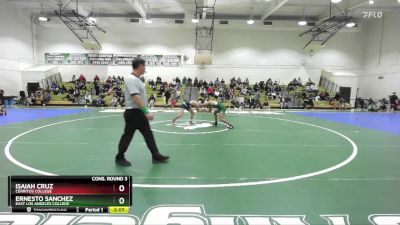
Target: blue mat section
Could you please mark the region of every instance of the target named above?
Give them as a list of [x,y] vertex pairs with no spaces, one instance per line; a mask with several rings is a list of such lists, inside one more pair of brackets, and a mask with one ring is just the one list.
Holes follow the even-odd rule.
[[30,121],[40,119],[60,116],[73,114],[92,111],[92,109],[64,109],[66,108],[58,109],[38,109],[34,108],[30,109],[25,109],[9,108],[5,110],[7,110],[8,114],[7,116],[0,116],[0,126],[5,125],[17,123]]
[[354,113],[346,112],[296,112],[295,114],[301,115],[303,116],[322,119],[337,122],[356,126],[375,130],[387,132],[398,135],[400,135],[400,113],[381,113],[359,112],[352,112]]

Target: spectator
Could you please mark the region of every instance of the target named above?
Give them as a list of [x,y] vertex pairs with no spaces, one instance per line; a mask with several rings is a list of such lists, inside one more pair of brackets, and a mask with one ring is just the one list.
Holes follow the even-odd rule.
[[91,105],[92,103],[92,94],[91,96],[90,92],[86,92],[85,95],[85,100],[87,105]]
[[335,95],[333,100],[332,98],[331,104],[335,105],[334,106],[334,109],[339,108],[339,102],[341,98],[341,96],[339,92],[335,92],[337,93]]
[[120,105],[119,104],[119,100],[117,95],[115,94],[114,94],[111,101],[111,106],[114,107],[119,107]]
[[313,97],[309,94],[306,94],[305,98],[304,99],[304,109],[307,109],[307,105],[308,107],[309,105],[312,110],[314,107],[314,101]]
[[7,115],[7,112],[4,105],[0,105],[0,114],[1,116],[6,115]]
[[59,93],[66,93],[67,91],[64,85],[61,85],[60,90],[59,88]]
[[397,110],[397,108],[399,104],[399,99],[396,93],[397,92],[392,92],[394,93],[390,96],[389,97],[390,101],[389,99],[390,103],[390,109]]
[[33,92],[31,92],[28,96],[28,98],[26,100],[26,104],[27,106],[32,105],[33,105],[33,104],[35,101],[35,97]]
[[356,99],[356,107],[358,107],[362,110],[360,111],[364,111],[365,106],[365,102],[364,99],[363,99],[360,97]]
[[51,100],[51,96],[49,92],[47,91],[45,91],[43,95],[43,102],[44,104],[48,104]]
[[156,81],[156,85],[161,84],[162,84],[162,80],[161,77],[157,76]]
[[171,97],[171,93],[169,89],[167,89],[164,94],[165,100],[165,107],[167,107],[170,99]]
[[3,105],[5,105],[5,101],[4,94],[5,93],[4,90],[0,90],[0,106]]
[[377,112],[379,110],[377,105],[375,101],[371,98],[368,100],[368,111],[373,112]]
[[83,82],[81,83],[86,83],[86,79],[83,75],[82,73],[79,77],[79,81]]
[[51,86],[51,90],[53,93],[54,94],[58,94],[59,92],[59,87],[58,86],[54,81]]
[[214,88],[211,86],[209,86],[207,92],[208,96],[210,97],[214,95]]
[[100,95],[96,102],[96,106],[98,107],[102,106],[101,107],[105,106],[105,102],[104,97],[103,95]]
[[342,110],[347,110],[347,105],[346,101],[342,96],[339,100],[339,109]]
[[150,94],[148,106],[149,108],[153,108],[155,104],[156,99],[154,95],[152,94],[151,96]]
[[263,109],[266,110],[270,110],[270,106],[268,101],[266,100],[263,104]]
[[254,108],[259,109],[261,109],[260,94],[261,93],[256,93],[254,100]]

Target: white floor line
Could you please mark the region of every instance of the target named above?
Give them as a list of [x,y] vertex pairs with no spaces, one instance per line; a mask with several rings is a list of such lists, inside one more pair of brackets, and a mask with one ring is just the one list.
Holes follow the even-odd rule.
[[[244,116],[257,118],[278,120],[282,121],[295,123],[308,126],[314,127],[334,134],[339,136],[343,138],[351,144],[352,148],[352,152],[350,156],[346,159],[338,164],[325,169],[301,175],[271,180],[267,180],[248,182],[240,182],[217,184],[135,184],[131,184],[136,188],[159,188],[176,189],[181,188],[185,189],[192,188],[215,188],[238,187],[262,185],[280,183],[287,182],[304,179],[328,173],[336,170],[348,164],[355,159],[358,153],[358,148],[355,142],[345,135],[331,129],[316,125],[308,123],[292,120],[273,117],[264,117],[251,115],[242,115]],[[118,116],[118,114],[114,115],[84,118],[65,121],[61,121],[56,123],[49,124],[32,129],[24,132],[10,139],[4,149],[5,154],[8,160],[9,160],[14,164],[20,167],[35,173],[43,175],[52,176],[57,176],[57,174],[52,173],[37,169],[29,166],[17,160],[11,155],[10,148],[14,141],[24,135],[35,131],[41,129],[56,125],[85,120],[109,117]]]

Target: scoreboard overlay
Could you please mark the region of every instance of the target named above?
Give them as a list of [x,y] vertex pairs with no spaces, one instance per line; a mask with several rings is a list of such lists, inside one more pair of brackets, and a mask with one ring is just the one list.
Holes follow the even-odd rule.
[[128,213],[130,206],[132,206],[132,176],[8,176],[8,182],[9,186],[8,205],[12,208],[12,212],[19,212],[74,213]]

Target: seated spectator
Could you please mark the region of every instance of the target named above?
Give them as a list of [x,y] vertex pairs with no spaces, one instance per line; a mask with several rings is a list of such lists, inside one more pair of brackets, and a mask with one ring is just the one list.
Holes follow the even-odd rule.
[[36,102],[41,101],[43,101],[43,96],[42,91],[36,91],[35,96],[35,98],[34,98]]
[[315,84],[314,82],[312,82],[311,78],[309,78],[307,84],[306,82],[306,86],[316,85]]
[[80,97],[80,91],[77,89],[75,89],[73,93],[73,94],[76,100],[77,99]]
[[122,94],[123,95],[119,96],[118,101],[119,101],[119,105],[122,106],[124,106],[125,100],[125,96]]
[[163,96],[163,95],[165,91],[165,86],[164,85],[160,85],[160,87],[158,91],[158,96]]
[[181,81],[178,76],[177,78],[176,76],[175,81],[177,84],[181,84]]
[[288,104],[287,100],[284,95],[282,95],[279,97],[279,101],[281,109],[286,109],[288,108]]
[[371,98],[368,100],[368,111],[373,112],[377,112],[379,109],[375,101]]
[[86,92],[85,94],[85,98],[84,96],[87,105],[91,105],[92,103],[92,94],[91,96],[90,92]]
[[245,100],[243,96],[240,96],[238,100],[239,100],[239,106],[242,110],[245,106]]
[[70,101],[74,102],[75,101],[75,97],[74,94],[69,92],[67,95],[67,97],[66,95],[63,99],[67,98],[69,102]]
[[114,94],[111,101],[111,106],[114,107],[119,107],[119,105],[118,96],[115,94]]
[[333,99],[331,99],[330,103],[334,105],[334,109],[339,108],[338,105],[339,107],[339,101],[341,98],[341,96],[339,92],[336,92],[336,93]]
[[7,112],[4,105],[0,105],[0,114],[1,116],[6,115],[7,115]]
[[155,104],[156,98],[153,94],[151,95],[150,95],[148,103],[148,107],[151,108],[153,108]]
[[79,81],[84,82],[82,83],[86,83],[86,79],[83,75],[82,73],[79,77]]
[[325,91],[321,91],[321,93],[319,95],[320,101],[324,101],[328,100],[329,96],[329,94]]
[[245,85],[248,86],[249,84],[249,80],[246,76]]
[[236,83],[239,85],[243,84],[242,83],[242,81],[240,77],[238,78]]
[[314,107],[314,97],[313,99],[312,95],[308,94],[306,94],[304,100],[304,109],[308,109],[307,108],[309,105],[312,110]]
[[102,106],[101,107],[105,106],[105,102],[104,97],[103,95],[100,95],[97,100],[96,102],[96,106],[98,107]]
[[35,97],[33,92],[31,92],[26,99],[26,104],[27,106],[32,105],[33,105],[33,104],[35,101]]
[[180,98],[181,94],[181,88],[176,88],[174,96],[177,100]]
[[53,93],[54,94],[58,94],[59,90],[59,87],[58,86],[54,81],[51,86],[51,90]]
[[266,100],[263,104],[263,109],[266,110],[270,110],[269,102],[267,101]]
[[260,87],[258,83],[255,83],[255,85],[253,87],[254,92],[258,92],[260,89]]
[[172,97],[171,101],[171,105],[172,107],[176,107],[177,101],[178,101],[176,97],[174,97],[176,96]]
[[210,97],[214,95],[214,88],[211,86],[209,86],[207,90],[208,97],[209,95]]
[[387,111],[387,106],[389,103],[387,99],[386,98],[382,98],[379,102],[380,106],[379,104],[379,110],[386,111]]
[[43,95],[43,102],[44,104],[48,104],[51,100],[51,96],[49,92],[47,91],[45,91]]
[[347,102],[346,101],[342,96],[339,100],[339,109],[342,110],[347,110]]
[[156,85],[161,84],[162,84],[162,80],[161,77],[157,76],[156,81]]

